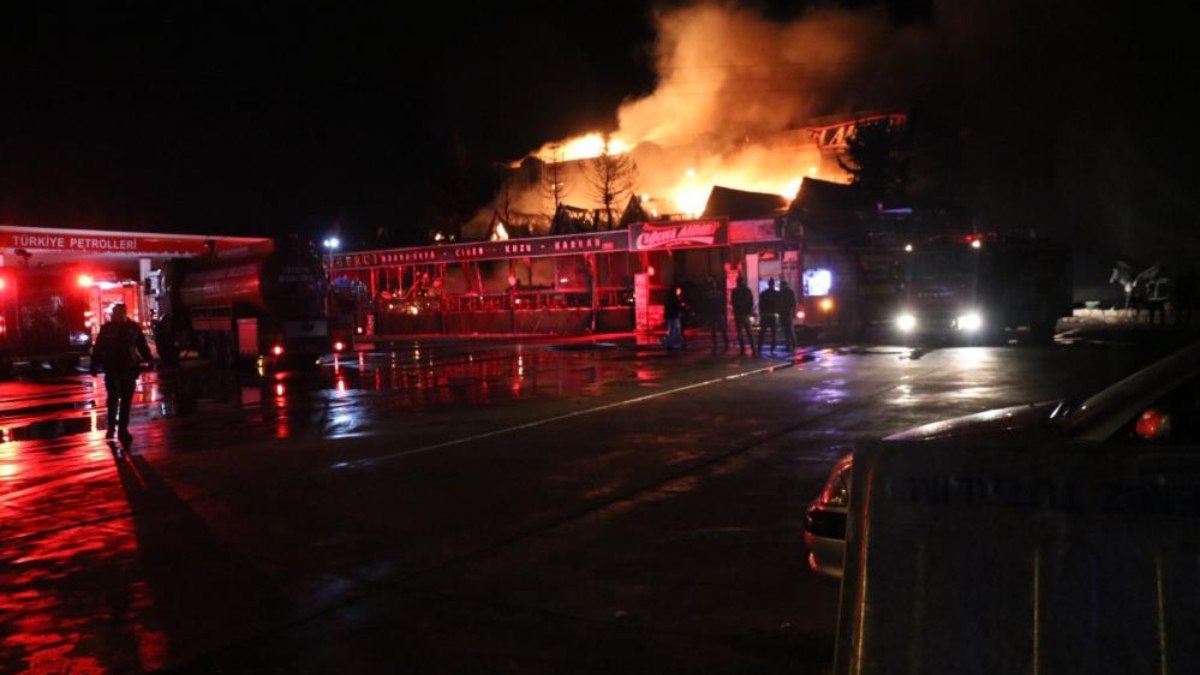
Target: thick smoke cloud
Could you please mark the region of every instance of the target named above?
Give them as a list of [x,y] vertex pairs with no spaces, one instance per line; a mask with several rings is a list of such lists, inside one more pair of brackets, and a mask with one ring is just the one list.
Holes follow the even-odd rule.
[[[796,23],[771,22],[755,11],[719,3],[698,3],[662,11],[657,15],[658,37],[654,50],[659,83],[651,95],[624,103],[617,112],[618,126],[613,136],[634,149],[631,153],[639,168],[639,192],[652,197],[654,210],[677,213],[702,206],[707,190],[714,185],[793,196],[802,177],[846,178],[834,162],[820,156],[804,128],[816,118],[877,110],[891,112],[902,108],[903,82],[925,66],[921,52],[923,27],[895,28],[882,11],[819,11]],[[587,161],[564,166],[569,203],[587,208],[597,206],[586,181]],[[546,194],[532,187],[516,197],[517,211],[548,213]],[[547,160],[553,155],[549,143],[534,154]]]
[[773,192],[799,174],[809,175],[813,157],[797,158],[796,136],[774,136],[825,115],[846,115],[868,110],[915,112],[940,121],[958,140],[957,174],[978,227],[1031,229],[1072,240],[1094,261],[1084,274],[1102,278],[1113,258],[1122,257],[1147,264],[1159,259],[1177,267],[1199,254],[1196,143],[1192,140],[1196,106],[1190,100],[1185,16],[1162,8],[1137,14],[1082,1],[935,0],[926,20],[898,26],[882,8],[810,11],[799,21],[780,23],[730,3],[703,2],[661,11],[654,50],[659,84],[651,95],[621,105],[615,134],[628,144],[646,143],[658,148],[688,148],[688,152],[650,152],[640,163],[647,192],[666,194],[677,187],[686,168],[694,168],[702,181]]
[[656,46],[659,86],[651,96],[625,104],[619,111],[620,135],[630,140],[672,144],[705,135],[732,137],[791,129],[813,117],[889,105],[902,93],[897,83],[907,79],[906,71],[921,68],[921,28],[898,29],[889,25],[886,15],[879,11],[818,11],[799,22],[788,24],[772,23],[753,11],[715,3],[703,3],[659,14],[659,40]]

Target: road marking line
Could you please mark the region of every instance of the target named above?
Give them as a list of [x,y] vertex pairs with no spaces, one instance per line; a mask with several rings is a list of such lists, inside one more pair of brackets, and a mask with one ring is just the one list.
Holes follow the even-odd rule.
[[560,415],[439,443],[361,460],[345,461],[334,464],[330,468],[341,469],[354,467],[360,465],[370,465],[380,462],[410,456],[528,429],[569,419],[655,399],[698,388],[729,381],[757,374],[773,372],[779,369],[792,367],[792,363],[786,362],[744,372],[703,381],[667,390]]

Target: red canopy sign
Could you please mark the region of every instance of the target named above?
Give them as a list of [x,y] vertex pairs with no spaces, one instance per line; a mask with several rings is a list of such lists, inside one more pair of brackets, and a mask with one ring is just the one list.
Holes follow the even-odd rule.
[[634,250],[644,250],[711,247],[724,245],[728,241],[727,224],[723,218],[686,221],[654,223],[643,222],[631,224],[629,232],[630,238],[630,247]]
[[85,230],[45,229],[14,227],[2,227],[0,231],[0,249],[18,249],[89,254],[160,255],[198,255],[211,252],[219,252],[237,248],[256,249],[263,247],[270,248],[274,242],[266,238],[232,237],[207,237],[199,235],[179,235]]

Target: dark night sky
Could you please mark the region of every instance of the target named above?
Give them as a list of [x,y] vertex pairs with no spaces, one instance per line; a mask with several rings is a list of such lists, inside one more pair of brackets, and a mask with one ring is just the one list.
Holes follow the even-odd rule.
[[[380,227],[392,229],[392,243],[420,242],[418,221],[455,155],[473,164],[514,159],[552,139],[612,123],[621,100],[653,91],[653,16],[648,3],[570,2],[510,2],[484,10],[442,3],[416,13],[402,3],[239,3],[69,4],[50,9],[0,9],[0,223],[272,235],[293,230],[318,237],[336,222],[363,241]],[[889,3],[892,17],[922,23],[953,5],[956,18],[1005,6],[1005,22],[974,21],[973,57],[983,76],[973,78],[973,89],[918,82],[913,97],[960,97],[944,109],[954,114],[1009,195],[1027,192],[1050,213],[1067,213],[1065,231],[1084,238],[1121,239],[1112,224],[1088,229],[1115,209],[1134,210],[1118,223],[1154,218],[1193,240],[1196,216],[1195,124],[1187,22],[1156,11],[1122,13],[1084,2],[970,2],[900,0]],[[801,18],[818,3],[742,2],[777,20]],[[866,7],[866,2],[837,2],[842,7]]]
[[12,224],[100,226],[216,232],[322,228],[338,220],[348,229],[406,228],[455,151],[474,162],[509,161],[535,148],[549,137],[608,122],[622,97],[653,85],[647,46],[653,35],[649,10],[635,5],[617,12],[599,2],[559,3],[482,12],[456,7],[433,7],[419,17],[395,4],[354,5],[163,3],[155,11],[123,12],[93,4],[88,10],[13,15],[5,9],[0,92],[0,221]]

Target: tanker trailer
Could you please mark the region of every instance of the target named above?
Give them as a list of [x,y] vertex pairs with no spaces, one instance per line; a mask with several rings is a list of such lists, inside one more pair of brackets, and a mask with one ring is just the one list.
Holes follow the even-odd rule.
[[319,256],[302,249],[283,249],[265,253],[232,257],[211,256],[172,260],[164,266],[164,310],[155,333],[165,361],[177,359],[179,350],[194,350],[201,356],[224,366],[263,358],[266,363],[274,365],[313,363],[331,348],[325,312],[325,275]]

